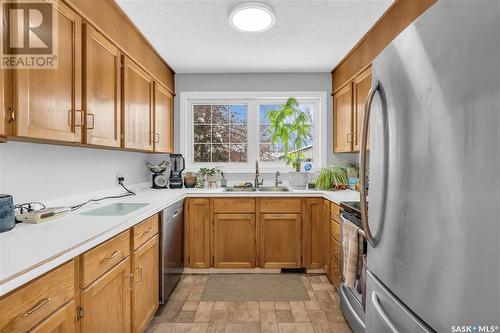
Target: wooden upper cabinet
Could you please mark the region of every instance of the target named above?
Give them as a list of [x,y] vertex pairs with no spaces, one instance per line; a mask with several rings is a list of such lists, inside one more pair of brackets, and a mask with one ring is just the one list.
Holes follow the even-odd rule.
[[159,306],[159,237],[155,236],[145,244],[135,251],[133,255],[134,284],[132,302],[132,332],[144,332]]
[[131,291],[133,280],[130,271],[130,258],[127,258],[106,273],[87,288],[81,292],[81,305],[85,315],[80,319],[81,323],[81,332],[85,333],[104,332],[119,332],[128,333],[131,329]]
[[261,240],[261,267],[278,269],[281,268],[298,268],[302,267],[301,252],[301,214],[261,214],[260,218]]
[[7,90],[7,86],[5,84],[5,76],[7,75],[7,71],[3,69],[0,69],[0,142],[3,142],[8,134],[8,126],[10,125],[11,119],[6,117],[11,117],[7,109],[8,108],[8,104],[6,100],[8,94]]
[[334,152],[336,153],[351,152],[353,147],[353,106],[352,83],[350,83],[333,95],[334,108]]
[[86,112],[86,120],[85,143],[102,146],[115,147],[121,147],[121,54],[118,48],[101,34],[88,24],[84,24],[84,72],[85,78],[83,107]]
[[187,258],[187,266],[193,268],[209,268],[211,263],[210,260],[210,239],[211,235],[210,218],[210,199],[202,198],[192,198],[187,200],[187,211],[185,221],[185,239]]
[[304,200],[303,219],[302,235],[303,255],[305,267],[311,269],[318,269],[322,267],[323,256],[322,249],[322,230],[323,226],[322,222],[323,218],[322,212],[323,212],[323,198],[309,198]]
[[154,152],[171,153],[174,151],[174,140],[173,136],[174,132],[173,123],[174,118],[173,111],[173,95],[163,86],[159,83],[155,81],[154,88],[154,111],[155,117]]
[[253,268],[256,264],[256,227],[255,214],[215,214],[214,219],[214,268]]
[[78,143],[82,141],[81,127],[83,123],[83,114],[81,110],[81,75],[82,71],[81,58],[81,20],[79,16],[62,2],[58,2],[58,69],[14,70],[13,78],[14,82],[14,109],[16,114],[15,129],[15,135],[22,137]]
[[153,140],[154,132],[153,127],[154,123],[153,114],[153,79],[147,72],[134,62],[123,55],[123,108],[124,148],[148,151],[153,151]]
[[[365,104],[368,94],[372,84],[371,66],[369,67],[354,79],[353,85],[354,89],[354,118],[355,122],[354,129],[355,127],[354,136],[354,150],[359,152],[361,145],[361,136]],[[368,142],[368,148],[369,146],[369,140]]]
[[71,333],[76,332],[76,312],[75,301],[70,302],[59,309],[30,331],[30,333]]

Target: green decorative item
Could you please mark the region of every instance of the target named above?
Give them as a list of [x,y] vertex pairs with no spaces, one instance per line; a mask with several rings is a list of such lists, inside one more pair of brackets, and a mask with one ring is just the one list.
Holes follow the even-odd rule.
[[323,190],[344,190],[349,188],[349,177],[348,166],[339,164],[326,168],[322,168],[318,177],[316,181],[316,188]]
[[287,165],[291,165],[296,172],[300,172],[302,162],[304,157],[301,149],[306,146],[309,138],[309,132],[311,127],[310,122],[310,116],[299,108],[299,104],[295,98],[289,98],[281,110],[268,111],[267,115],[269,122],[269,132],[271,136],[271,140],[272,144],[277,145],[282,144],[284,152],[284,158]]

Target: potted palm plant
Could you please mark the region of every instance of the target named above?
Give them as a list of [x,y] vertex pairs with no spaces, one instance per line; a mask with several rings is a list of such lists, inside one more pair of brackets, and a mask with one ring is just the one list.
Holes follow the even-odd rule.
[[308,172],[301,172],[301,165],[304,158],[303,149],[307,144],[310,137],[310,133],[311,123],[309,114],[303,111],[299,108],[299,104],[295,98],[289,98],[281,110],[268,111],[267,115],[269,122],[269,131],[271,138],[272,145],[281,145],[284,154],[283,156],[287,165],[291,165],[295,171],[289,172],[289,183],[292,188],[306,188],[308,183]]

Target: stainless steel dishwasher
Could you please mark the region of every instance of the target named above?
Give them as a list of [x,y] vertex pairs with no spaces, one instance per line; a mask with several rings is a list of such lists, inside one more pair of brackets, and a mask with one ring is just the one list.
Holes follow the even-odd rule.
[[179,281],[184,268],[183,263],[183,209],[184,199],[165,209],[162,214],[161,242],[160,257],[160,303],[163,304],[167,302],[171,294]]

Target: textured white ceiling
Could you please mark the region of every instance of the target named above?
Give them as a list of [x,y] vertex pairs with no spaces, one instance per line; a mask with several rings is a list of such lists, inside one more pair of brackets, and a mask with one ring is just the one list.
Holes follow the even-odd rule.
[[273,0],[261,1],[274,9],[277,24],[270,30],[260,34],[245,34],[235,31],[228,22],[228,15],[232,8],[243,1],[211,0],[115,0],[177,73],[286,72],[330,72],[392,4],[393,0]]

